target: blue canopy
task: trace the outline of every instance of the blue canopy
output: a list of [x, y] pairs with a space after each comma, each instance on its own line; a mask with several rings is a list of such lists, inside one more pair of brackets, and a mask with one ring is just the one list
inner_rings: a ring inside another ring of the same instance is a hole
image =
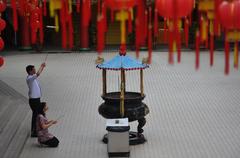
[[118, 55], [116, 56], [112, 59], [101, 64], [98, 64], [96, 67], [100, 69], [115, 70], [122, 70], [120, 69], [129, 70], [133, 70], [144, 69], [150, 67], [146, 64], [143, 64], [143, 63], [127, 55], [123, 56], [122, 55]]

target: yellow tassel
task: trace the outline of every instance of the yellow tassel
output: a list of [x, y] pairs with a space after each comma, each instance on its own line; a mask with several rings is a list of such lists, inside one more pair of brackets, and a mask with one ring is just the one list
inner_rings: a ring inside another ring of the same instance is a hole
[[126, 33], [125, 22], [128, 18], [128, 12], [123, 10], [122, 10], [116, 14], [116, 19], [120, 21], [121, 38], [121, 44], [125, 44], [126, 42]]
[[203, 20], [202, 25], [202, 39], [204, 42], [207, 38], [207, 24], [206, 20]]
[[52, 0], [50, 0], [49, 3], [49, 5], [50, 17], [54, 17], [54, 4]]
[[214, 33], [213, 22], [214, 21], [210, 20], [210, 24], [209, 29], [210, 35], [213, 35]]
[[69, 6], [69, 13], [72, 13], [72, 0], [68, 0]]
[[61, 0], [49, 0], [49, 5], [50, 17], [54, 17], [55, 13], [55, 10], [60, 9], [61, 9]]
[[237, 47], [238, 42], [235, 42], [234, 47], [234, 65], [236, 65], [238, 61], [237, 54], [237, 50], [238, 52]]
[[177, 48], [175, 39], [173, 42], [173, 52], [176, 52]]
[[180, 33], [182, 26], [182, 20], [180, 20], [182, 19], [178, 20], [178, 30]]
[[55, 31], [58, 32], [59, 32], [59, 25], [58, 16], [56, 12], [55, 17]]
[[221, 34], [221, 25], [218, 25], [218, 35], [220, 38]]

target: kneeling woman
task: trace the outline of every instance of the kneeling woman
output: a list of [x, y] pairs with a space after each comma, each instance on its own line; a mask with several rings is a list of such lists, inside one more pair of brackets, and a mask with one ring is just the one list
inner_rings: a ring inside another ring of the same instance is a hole
[[46, 117], [46, 111], [48, 110], [48, 106], [47, 106], [46, 102], [42, 102], [41, 105], [40, 110], [39, 108], [39, 113], [37, 117], [37, 128], [38, 142], [42, 145], [46, 145], [50, 147], [57, 147], [59, 143], [59, 140], [54, 136], [50, 133], [48, 132], [48, 128], [54, 124], [55, 124], [58, 122], [53, 120], [48, 121], [48, 119]]

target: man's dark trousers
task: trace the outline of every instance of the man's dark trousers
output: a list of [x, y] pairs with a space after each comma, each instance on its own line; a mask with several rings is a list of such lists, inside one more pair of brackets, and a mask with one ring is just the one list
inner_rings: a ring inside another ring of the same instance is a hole
[[39, 109], [41, 105], [40, 100], [40, 98], [30, 98], [29, 100], [29, 104], [31, 108], [32, 112], [32, 116], [31, 131], [31, 136], [37, 136], [36, 125], [36, 119], [39, 112]]

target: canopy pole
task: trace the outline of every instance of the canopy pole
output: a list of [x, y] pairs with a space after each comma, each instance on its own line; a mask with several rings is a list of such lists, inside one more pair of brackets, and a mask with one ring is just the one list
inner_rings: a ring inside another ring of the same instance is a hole
[[107, 83], [106, 73], [106, 69], [103, 69], [102, 74], [103, 88], [103, 95], [102, 93], [103, 96], [106, 95], [107, 91], [107, 85], [106, 81]]
[[124, 69], [121, 69], [121, 85], [120, 100], [120, 114], [123, 119], [124, 115], [124, 99], [125, 95], [124, 97], [125, 89], [125, 74]]
[[140, 73], [140, 88], [141, 96], [145, 95], [144, 94], [143, 80], [143, 70], [141, 68]]

